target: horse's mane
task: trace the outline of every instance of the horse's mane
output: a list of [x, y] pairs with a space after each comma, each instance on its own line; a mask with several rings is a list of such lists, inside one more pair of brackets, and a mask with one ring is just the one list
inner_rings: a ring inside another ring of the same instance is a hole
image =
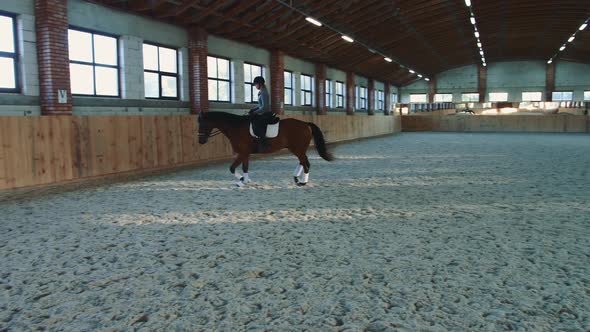
[[217, 121], [221, 121], [226, 123], [239, 124], [245, 122], [250, 118], [246, 115], [236, 115], [231, 113], [223, 112], [204, 112], [200, 115], [206, 120]]

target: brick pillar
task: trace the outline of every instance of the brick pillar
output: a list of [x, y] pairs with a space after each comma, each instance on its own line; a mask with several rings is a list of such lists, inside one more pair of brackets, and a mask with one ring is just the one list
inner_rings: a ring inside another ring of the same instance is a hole
[[368, 106], [367, 104], [368, 111], [368, 115], [373, 115], [375, 114], [374, 110], [375, 110], [376, 103], [375, 96], [374, 79], [369, 79], [368, 82], [368, 102], [367, 100]]
[[271, 89], [270, 95], [271, 99], [271, 110], [278, 114], [284, 114], [284, 52], [277, 50], [272, 50], [270, 56], [270, 67]]
[[436, 80], [435, 78], [431, 78], [429, 82], [428, 80], [429, 90], [428, 97], [429, 103], [434, 103], [435, 99], [435, 96], [437, 92], [437, 85]]
[[326, 79], [327, 74], [326, 65], [322, 64], [316, 64], [316, 77], [315, 81], [316, 87], [315, 91], [317, 104], [317, 115], [323, 115], [327, 114], [326, 97], [325, 89]]
[[346, 111], [347, 115], [354, 115], [355, 113], [355, 98], [356, 100], [355, 91], [355, 83], [354, 76], [355, 76], [354, 72], [347, 72], [346, 75], [346, 89], [347, 93], [346, 98]]
[[390, 84], [389, 82], [385, 82], [384, 93], [384, 114], [387, 115], [391, 114], [392, 105], [391, 100], [391, 93]]
[[43, 115], [72, 115], [72, 101], [69, 64], [68, 33], [67, 0], [35, 0], [35, 18], [39, 72], [40, 97], [41, 111]]
[[207, 44], [208, 36], [207, 31], [201, 28], [192, 28], [188, 30], [189, 38], [189, 90], [191, 114], [197, 114], [200, 112], [207, 112], [209, 108], [208, 91], [208, 74], [207, 70], [208, 42]]
[[552, 101], [552, 93], [554, 92], [555, 88], [555, 64], [553, 61], [552, 63], [547, 65], [546, 70], [546, 101]]
[[487, 67], [484, 66], [480, 64], [478, 67], [478, 85], [479, 101], [480, 103], [484, 103], [485, 101], [487, 85]]

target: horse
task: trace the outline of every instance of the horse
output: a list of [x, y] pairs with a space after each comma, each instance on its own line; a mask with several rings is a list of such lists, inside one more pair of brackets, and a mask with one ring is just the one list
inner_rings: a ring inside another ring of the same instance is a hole
[[[310, 163], [306, 154], [312, 137], [318, 154], [325, 160], [330, 161], [334, 160], [333, 156], [327, 149], [323, 134], [319, 127], [313, 123], [290, 118], [279, 120], [279, 133], [277, 137], [268, 139], [268, 147], [262, 152], [258, 151], [258, 144], [257, 139], [251, 136], [249, 131], [250, 119], [249, 115], [239, 115], [223, 112], [200, 112], [198, 118], [198, 135], [200, 144], [206, 144], [209, 137], [222, 134], [228, 137], [234, 152], [238, 155], [230, 167], [230, 171], [238, 181], [236, 185], [240, 188], [251, 181], [248, 174], [250, 154], [262, 153], [266, 154], [276, 152], [282, 149], [286, 148], [297, 157], [299, 162], [293, 174], [294, 181], [297, 186], [305, 186], [309, 180]], [[235, 170], [241, 164], [244, 175]], [[212, 131], [217, 128], [217, 132]]]

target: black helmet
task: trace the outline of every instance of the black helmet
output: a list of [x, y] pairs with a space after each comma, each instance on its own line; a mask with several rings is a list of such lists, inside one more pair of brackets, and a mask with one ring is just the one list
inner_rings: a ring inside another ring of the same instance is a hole
[[254, 84], [265, 84], [265, 81], [263, 77], [259, 76], [258, 76], [254, 78], [253, 83]]

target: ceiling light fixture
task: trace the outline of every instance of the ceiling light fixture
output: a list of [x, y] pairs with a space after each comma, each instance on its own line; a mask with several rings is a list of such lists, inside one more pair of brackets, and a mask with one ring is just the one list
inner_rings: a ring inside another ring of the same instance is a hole
[[315, 19], [310, 17], [306, 17], [306, 20], [311, 23], [319, 27], [323, 26], [322, 25], [322, 23]]
[[384, 60], [388, 62], [392, 62], [392, 59], [388, 57], [385, 57]]
[[562, 45], [559, 50], [560, 51], [562, 51], [566, 48], [565, 45]]
[[576, 37], [572, 36], [568, 39], [568, 42], [572, 42], [575, 38]]
[[473, 17], [470, 18], [472, 24], [475, 25], [476, 23], [475, 18]]
[[587, 26], [588, 25], [587, 23], [583, 23], [579, 28], [579, 31], [583, 31]]
[[348, 42], [352, 43], [353, 42], [355, 41], [350, 37], [346, 35], [342, 35], [341, 38]]
[[471, 0], [465, 0], [465, 3], [467, 7], [470, 7], [471, 5]]
[[416, 72], [414, 71], [410, 69], [409, 68], [409, 72], [413, 74]]
[[558, 55], [559, 57], [559, 52], [560, 52], [564, 51], [567, 45], [567, 43], [572, 43], [575, 39], [577, 34], [581, 31], [585, 30], [590, 20], [590, 17], [585, 20], [585, 21], [568, 39], [566, 43], [562, 44], [558, 51], [546, 62], [550, 64], [555, 60], [557, 60]]

